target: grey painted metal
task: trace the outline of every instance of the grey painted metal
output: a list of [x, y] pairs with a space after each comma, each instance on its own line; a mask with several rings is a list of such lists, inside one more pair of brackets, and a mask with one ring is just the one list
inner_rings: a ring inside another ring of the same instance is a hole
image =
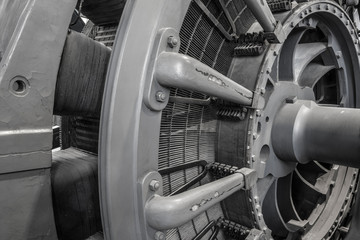
[[248, 7], [254, 15], [266, 33], [267, 32], [274, 32], [277, 24], [275, 19], [267, 3], [267, 1], [261, 0], [244, 0]]
[[[143, 230], [147, 227], [141, 214], [144, 207], [142, 200], [150, 199], [152, 195], [143, 194], [145, 188], [149, 191], [149, 181], [143, 181], [144, 176], [148, 176], [149, 171], [157, 171], [157, 154], [160, 114], [151, 110], [142, 99], [146, 93], [144, 87], [148, 82], [149, 72], [153, 73], [153, 68], [149, 62], [156, 60], [157, 54], [153, 54], [155, 45], [161, 28], [174, 28], [177, 32], [180, 28], [181, 20], [185, 14], [189, 1], [136, 1], [129, 3], [120, 27], [109, 73], [102, 116], [102, 133], [100, 151], [102, 204], [105, 236], [110, 239], [124, 238], [129, 239], [149, 239], [154, 238], [155, 233], [151, 234]], [[353, 28], [352, 23], [345, 25], [348, 20], [346, 14], [334, 3], [330, 1], [313, 1], [298, 5], [282, 23], [287, 34], [299, 23], [304, 19], [299, 16], [307, 16], [314, 13], [321, 15], [323, 13], [336, 21], [340, 21], [341, 31], [346, 37], [346, 44], [351, 46], [357, 38], [356, 34], [348, 35]], [[255, 90], [264, 97], [271, 95], [266, 85], [268, 81], [277, 84], [277, 79], [271, 77], [277, 74], [277, 66], [272, 68], [283, 45], [272, 45], [264, 58], [260, 59], [262, 63], [256, 75], [256, 86]], [[269, 235], [261, 210], [262, 200], [274, 178], [270, 175], [263, 178], [269, 179], [251, 190], [249, 203], [256, 214], [249, 219], [257, 225]], [[342, 176], [346, 175], [345, 188], [337, 184], [335, 188], [341, 189], [341, 199], [331, 196], [331, 200], [343, 202], [350, 182], [351, 177], [350, 170], [341, 167]], [[251, 160], [267, 163], [267, 158], [257, 159], [258, 155], [252, 157], [254, 143], [252, 137], [248, 137], [249, 141], [246, 153], [251, 166]], [[250, 119], [254, 119], [249, 129], [255, 132], [258, 121], [261, 117], [249, 112]], [[265, 124], [271, 126], [273, 119], [265, 121], [266, 115], [263, 115], [261, 131], [266, 131]], [[351, 53], [351, 57], [356, 59], [350, 63], [357, 63], [357, 45]], [[149, 180], [156, 180], [161, 182], [161, 178], [155, 174], [150, 176]], [[321, 216], [321, 222], [326, 222], [326, 216]], [[353, 76], [356, 80], [358, 75], [355, 69]], [[126, 194], [118, 189], [128, 189]], [[326, 207], [328, 212], [334, 208]], [[271, 70], [276, 72], [270, 77]], [[244, 65], [248, 67], [247, 58]], [[328, 218], [332, 223], [334, 218]], [[337, 207], [334, 211], [340, 212]], [[319, 230], [317, 225], [314, 231]], [[340, 204], [334, 206], [341, 208]]]
[[[254, 186], [251, 192], [253, 198], [249, 205], [254, 204], [248, 208], [257, 211], [256, 201], [264, 207], [264, 197], [269, 193], [269, 189], [275, 179], [287, 171], [295, 168], [296, 162], [273, 160], [277, 158], [272, 149], [271, 134], [274, 118], [280, 106], [284, 103], [286, 98], [296, 96], [300, 99], [309, 99], [314, 98], [311, 87], [320, 79], [318, 74], [309, 74], [311, 69], [305, 68], [298, 84], [294, 84], [293, 74], [294, 68], [298, 67], [296, 61], [292, 62], [295, 48], [287, 45], [289, 38], [283, 44], [272, 44], [265, 54], [266, 56], [257, 62], [255, 58], [236, 59], [238, 69], [243, 79], [249, 79], [255, 75], [257, 84], [254, 91], [260, 94], [255, 94], [253, 102], [257, 103], [258, 96], [263, 96], [266, 102], [265, 109], [258, 107], [260, 111], [259, 117], [255, 112], [249, 116], [254, 119], [253, 124], [250, 128], [247, 146], [249, 150], [247, 154], [249, 163], [259, 174], [258, 184]], [[331, 39], [331, 44], [327, 46], [329, 54], [324, 56], [325, 66], [333, 66], [327, 69], [339, 69], [340, 74], [339, 79], [341, 79], [339, 93], [341, 97], [341, 102], [347, 107], [353, 107], [359, 104], [359, 95], [354, 93], [359, 91], [359, 66], [358, 54], [359, 50], [358, 41], [355, 28], [351, 21], [344, 11], [334, 1], [310, 1], [297, 5], [288, 13], [275, 14], [276, 19], [281, 22], [287, 37], [299, 30], [325, 26], [325, 31]], [[352, 185], [356, 180], [357, 171], [351, 168], [339, 167], [332, 193], [326, 202], [323, 210], [311, 217], [315, 220], [313, 225], [303, 234], [302, 239], [326, 239], [330, 239], [336, 228], [341, 222], [342, 218], [349, 209], [346, 198], [351, 199]], [[263, 218], [270, 212], [275, 213], [279, 208], [279, 204], [274, 204], [271, 211], [263, 207], [261, 213], [255, 216], [261, 229], [269, 229], [268, 220], [272, 223], [276, 221], [277, 215], [271, 215], [264, 223]], [[289, 70], [289, 77], [279, 79], [285, 69]], [[282, 80], [290, 81], [293, 87], [286, 86]], [[335, 57], [338, 51], [342, 51], [340, 58]], [[249, 82], [240, 82], [244, 86], [249, 87]], [[284, 196], [284, 192], [279, 190], [279, 196]], [[302, 37], [298, 37], [297, 41], [294, 45], [298, 44]], [[312, 78], [304, 79], [304, 73]], [[280, 62], [283, 55], [289, 56], [283, 58], [284, 62]], [[275, 194], [266, 199], [276, 198]], [[322, 16], [320, 21], [316, 21], [318, 16]], [[321, 72], [326, 73], [326, 69], [321, 69]], [[327, 235], [330, 228], [332, 230], [331, 234]], [[294, 188], [293, 193], [298, 192]], [[277, 176], [274, 179], [274, 172]], [[256, 69], [258, 63], [260, 67]]]
[[1, 219], [0, 230], [0, 238], [6, 240], [42, 239], [47, 240], [55, 240], [57, 237], [52, 207], [51, 194], [50, 169], [39, 169], [6, 174], [0, 174], [0, 190], [3, 194], [0, 194], [0, 215]]
[[145, 208], [147, 220], [148, 224], [155, 229], [161, 230], [165, 230], [181, 226], [210, 208], [211, 207], [243, 188], [249, 189], [256, 183], [257, 179], [256, 172], [250, 169], [240, 169], [232, 175], [223, 178], [198, 187], [177, 195], [168, 197], [164, 197], [156, 195], [147, 202]]
[[69, 24], [76, 4], [76, 0], [2, 0], [0, 6], [0, 107], [0, 189], [1, 193], [0, 200], [0, 233], [1, 239], [57, 239], [53, 214], [50, 183], [50, 173], [52, 141], [52, 128], [54, 97], [55, 87], [60, 60]]
[[150, 81], [153, 69], [149, 66], [156, 57], [153, 53], [157, 38], [161, 33], [161, 29], [172, 28], [179, 31], [191, 0], [149, 0], [145, 1], [139, 0], [127, 1], [119, 26], [111, 58], [105, 87], [102, 111], [99, 153], [101, 207], [104, 233], [106, 239], [119, 239], [138, 240], [153, 239], [155, 232], [147, 231], [147, 226], [140, 215], [143, 208], [142, 192], [138, 191], [138, 185], [141, 179], [151, 171], [156, 171], [158, 167], [158, 139], [160, 127], [161, 112], [150, 110], [143, 101], [146, 89], [145, 85]]
[[65, 46], [62, 55], [61, 62], [56, 87], [54, 107], [54, 114], [59, 115], [73, 115], [82, 116], [86, 115], [99, 116], [102, 102], [106, 74], [111, 51], [110, 49], [103, 44], [97, 42], [83, 34], [73, 31], [69, 31], [66, 40]]
[[353, 167], [360, 168], [360, 109], [339, 108], [329, 107], [321, 107], [311, 101], [297, 101], [293, 104], [286, 104], [278, 113], [274, 122], [272, 133], [272, 141], [275, 153], [281, 159], [285, 161], [296, 161], [305, 164], [312, 160]]
[[168, 53], [164, 52], [159, 55], [157, 59], [155, 74], [155, 79], [163, 86], [179, 88], [201, 92], [208, 95], [213, 96], [236, 103], [244, 105], [251, 105], [253, 96], [252, 92], [211, 68], [197, 60], [182, 54], [176, 53]]
[[[156, 59], [155, 57], [150, 60], [148, 67], [151, 70], [147, 72], [149, 80], [145, 83], [144, 98], [144, 102], [149, 109], [159, 111], [165, 108], [167, 104], [170, 93], [170, 89], [167, 88], [160, 85], [156, 80], [153, 73], [156, 63]], [[180, 41], [179, 32], [173, 28], [163, 28], [162, 30], [161, 28], [156, 36], [151, 55], [156, 56], [163, 52], [178, 52], [180, 47]]]

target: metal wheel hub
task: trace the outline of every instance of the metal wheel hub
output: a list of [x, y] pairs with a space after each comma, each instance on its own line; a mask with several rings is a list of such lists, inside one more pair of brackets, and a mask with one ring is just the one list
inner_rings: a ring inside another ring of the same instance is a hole
[[[326, 171], [310, 169], [320, 168], [324, 166], [317, 162], [302, 166], [298, 166], [298, 161], [291, 159], [290, 149], [297, 149], [302, 147], [301, 154], [311, 148], [321, 151], [320, 145], [326, 146], [325, 141], [333, 141], [339, 143], [336, 136], [330, 134], [323, 138], [323, 142], [315, 145], [298, 146], [301, 141], [293, 140], [307, 130], [310, 126], [303, 127], [298, 126], [307, 120], [304, 115], [298, 117], [301, 108], [311, 109], [311, 102], [328, 105], [326, 101], [321, 102], [324, 96], [320, 97], [316, 88], [335, 78], [336, 95], [330, 105], [351, 107], [359, 104], [358, 98], [353, 91], [359, 87], [354, 78], [359, 72], [357, 55], [359, 51], [358, 40], [350, 20], [340, 7], [331, 2], [323, 1], [316, 1], [300, 4], [293, 9], [293, 13], [285, 17], [281, 15], [277, 16], [282, 22], [287, 38], [283, 44], [271, 45], [260, 71], [257, 87], [260, 97], [265, 99], [265, 107], [261, 110], [262, 100], [258, 100], [259, 106], [252, 116], [253, 124], [248, 133], [252, 135], [248, 143], [248, 156], [251, 160], [250, 165], [255, 169], [261, 178], [253, 189], [251, 203], [255, 218], [265, 231], [269, 227], [276, 238], [280, 238], [289, 235], [295, 238], [302, 235], [302, 239], [329, 239], [341, 223], [344, 213], [349, 207], [348, 202], [351, 198], [357, 171], [349, 168], [329, 165]], [[319, 125], [314, 128], [308, 129], [309, 133], [321, 132], [319, 126], [324, 125], [326, 117], [318, 120]], [[339, 161], [326, 161], [327, 157], [310, 159], [321, 160], [335, 164], [347, 165], [350, 163], [341, 163], [341, 157], [337, 156]], [[329, 117], [332, 123], [340, 112]], [[300, 202], [314, 201], [306, 207]], [[331, 109], [322, 106], [325, 113]], [[312, 178], [318, 179], [310, 184]], [[329, 146], [325, 152], [331, 152]], [[343, 45], [344, 40], [349, 46]], [[274, 144], [278, 147], [274, 151]], [[299, 120], [294, 122], [291, 118]], [[289, 133], [285, 138], [285, 132]], [[293, 132], [302, 133], [297, 135]], [[341, 195], [346, 192], [345, 197]]]
[[266, 91], [269, 96], [264, 110], [256, 110], [255, 115], [258, 119], [256, 130], [253, 135], [254, 144], [252, 150], [253, 153], [252, 160], [254, 160], [254, 167], [257, 171], [260, 178], [264, 177], [270, 174], [276, 177], [284, 177], [294, 170], [296, 166], [296, 162], [281, 161], [276, 155], [273, 150], [271, 135], [274, 121], [280, 109], [287, 103], [295, 101], [299, 99], [315, 100], [314, 92], [311, 88], [305, 87], [301, 87], [295, 83], [287, 82], [271, 83], [269, 82], [266, 87]]

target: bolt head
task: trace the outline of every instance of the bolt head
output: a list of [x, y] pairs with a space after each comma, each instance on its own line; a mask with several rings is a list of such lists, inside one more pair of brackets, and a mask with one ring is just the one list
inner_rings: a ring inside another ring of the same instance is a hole
[[155, 233], [155, 240], [165, 240], [166, 237], [164, 233], [160, 231], [159, 231]]
[[165, 102], [166, 98], [166, 94], [162, 91], [158, 91], [156, 94], [156, 100], [159, 102]]
[[149, 185], [150, 190], [155, 191], [156, 191], [160, 188], [160, 184], [159, 181], [155, 180], [152, 180]]
[[261, 115], [262, 115], [260, 110], [256, 110], [256, 115], [257, 117], [261, 117]]
[[176, 37], [172, 36], [171, 36], [167, 38], [169, 39], [168, 40], [167, 43], [168, 41], [168, 46], [172, 48], [176, 47], [178, 44], [178, 39]]

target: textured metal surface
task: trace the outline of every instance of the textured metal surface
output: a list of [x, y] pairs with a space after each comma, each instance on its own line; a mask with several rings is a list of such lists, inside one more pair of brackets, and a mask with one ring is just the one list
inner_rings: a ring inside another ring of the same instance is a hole
[[97, 158], [95, 155], [79, 151], [73, 148], [53, 152], [53, 162], [51, 170], [52, 190], [56, 227], [59, 239], [75, 240], [84, 239], [102, 230], [101, 224], [99, 200], [98, 177], [98, 167]]
[[80, 33], [70, 31], [68, 34], [62, 56], [56, 87], [54, 109], [54, 114], [59, 115], [95, 116], [99, 116], [102, 102], [102, 98], [108, 63], [110, 56], [110, 49]]

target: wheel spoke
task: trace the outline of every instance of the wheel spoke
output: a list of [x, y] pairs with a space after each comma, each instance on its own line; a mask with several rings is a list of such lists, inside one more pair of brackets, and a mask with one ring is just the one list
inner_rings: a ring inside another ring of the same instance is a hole
[[296, 48], [294, 58], [294, 63], [297, 65], [293, 67], [294, 71], [294, 75], [293, 78], [295, 82], [298, 82], [300, 77], [305, 69], [309, 64], [312, 60], [324, 52], [327, 48], [327, 44], [322, 42], [317, 42], [315, 43], [308, 43], [298, 44]]
[[236, 103], [244, 105], [250, 105], [254, 94], [249, 90], [213, 69], [197, 60], [188, 56], [176, 53], [163, 53], [158, 56], [155, 73], [156, 80], [162, 85], [168, 87], [172, 87], [185, 89], [193, 91], [201, 92], [207, 95], [216, 97]]
[[295, 173], [297, 177], [298, 178], [299, 178], [301, 182], [302, 182], [304, 186], [308, 187], [311, 190], [309, 191], [313, 191], [316, 192], [319, 196], [319, 198], [321, 194], [324, 198], [327, 192], [327, 189], [326, 192], [322, 189], [320, 189], [313, 185], [305, 179], [297, 169], [295, 169]]
[[279, 178], [277, 181], [277, 195], [279, 210], [280, 211], [285, 222], [287, 222], [291, 220], [295, 220], [300, 221], [301, 219], [296, 210], [292, 199], [292, 182], [293, 174], [289, 174], [289, 175], [283, 178]]
[[299, 85], [308, 87], [313, 88], [318, 81], [327, 73], [333, 69], [335, 69], [335, 66], [331, 65], [332, 66], [325, 66], [321, 64], [317, 63], [309, 63], [311, 64], [307, 65], [298, 81]]
[[271, 186], [267, 193], [263, 202], [262, 211], [266, 223], [275, 234], [279, 236], [286, 236], [286, 235], [289, 230], [286, 225], [286, 223], [281, 215], [279, 208], [277, 196], [277, 181], [275, 181]]

